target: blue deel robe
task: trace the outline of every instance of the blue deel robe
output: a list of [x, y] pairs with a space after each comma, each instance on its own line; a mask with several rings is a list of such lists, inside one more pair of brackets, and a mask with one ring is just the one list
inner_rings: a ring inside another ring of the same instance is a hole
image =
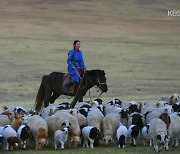
[[[71, 82], [80, 82], [80, 79], [78, 73], [78, 67], [85, 68], [84, 59], [83, 61], [82, 51], [80, 50], [73, 49], [68, 52], [68, 57], [67, 61], [68, 65], [68, 73], [69, 73], [71, 78]], [[75, 67], [75, 70], [72, 68]]]

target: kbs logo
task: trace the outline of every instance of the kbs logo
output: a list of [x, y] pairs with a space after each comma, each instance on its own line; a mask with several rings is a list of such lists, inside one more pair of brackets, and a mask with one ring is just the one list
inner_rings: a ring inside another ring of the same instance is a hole
[[168, 16], [180, 16], [180, 10], [168, 10]]

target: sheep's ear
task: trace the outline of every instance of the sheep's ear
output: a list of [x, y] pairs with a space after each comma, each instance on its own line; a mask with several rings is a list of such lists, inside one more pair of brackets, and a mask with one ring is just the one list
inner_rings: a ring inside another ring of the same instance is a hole
[[71, 126], [71, 123], [69, 121], [69, 126]]
[[66, 126], [66, 123], [64, 122], [63, 121], [62, 126]]
[[166, 134], [165, 136], [165, 140], [168, 140], [169, 138]]
[[157, 135], [157, 138], [160, 142], [161, 140], [161, 136], [159, 135]]
[[73, 110], [72, 111], [71, 109], [70, 114], [73, 114]]

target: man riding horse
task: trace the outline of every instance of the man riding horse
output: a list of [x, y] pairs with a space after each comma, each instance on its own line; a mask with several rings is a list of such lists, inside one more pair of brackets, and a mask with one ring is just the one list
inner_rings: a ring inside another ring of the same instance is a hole
[[[65, 95], [74, 96], [74, 98], [72, 102], [71, 103], [71, 108], [73, 108], [78, 101], [83, 101], [83, 98], [86, 94], [88, 90], [95, 86], [99, 88], [101, 91], [101, 95], [103, 92], [107, 92], [108, 89], [106, 81], [105, 72], [104, 70], [86, 70], [86, 69], [83, 58], [82, 53], [80, 49], [80, 42], [79, 40], [75, 40], [73, 44], [73, 49], [69, 51], [68, 56], [67, 62], [68, 64], [68, 75], [67, 73], [59, 72], [53, 72], [48, 75], [43, 75], [41, 83], [36, 97], [35, 104], [35, 110], [39, 112], [42, 108], [44, 103], [44, 107], [46, 107], [50, 104], [53, 104], [57, 98], [61, 95]], [[80, 74], [80, 70], [85, 70], [81, 72]]]

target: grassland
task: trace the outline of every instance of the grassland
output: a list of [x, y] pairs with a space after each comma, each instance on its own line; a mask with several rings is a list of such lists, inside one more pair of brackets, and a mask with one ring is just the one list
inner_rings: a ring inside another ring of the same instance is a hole
[[[162, 96], [168, 96], [174, 93], [180, 93], [180, 73], [179, 69], [180, 63], [180, 17], [168, 17], [167, 10], [179, 10], [180, 2], [177, 0], [125, 0], [76, 0], [78, 1], [67, 0], [0, 0], [0, 103], [7, 105], [23, 105], [29, 107], [33, 107], [38, 88], [40, 84], [41, 78], [44, 74], [48, 74], [54, 71], [59, 71], [66, 72], [66, 66], [67, 53], [72, 47], [72, 42], [76, 39], [81, 40], [81, 48], [83, 52], [84, 59], [88, 69], [103, 69], [106, 71], [109, 90], [108, 93], [102, 95], [102, 100], [107, 101], [116, 98], [123, 100], [134, 100], [138, 101], [145, 100], [151, 100], [155, 101]], [[66, 100], [70, 101], [73, 99], [63, 96], [56, 101], [59, 102]], [[92, 89], [91, 95], [93, 99], [98, 96], [96, 89]], [[103, 152], [117, 150], [112, 148]], [[89, 100], [88, 94], [84, 100]], [[100, 147], [100, 152], [104, 149]], [[130, 153], [135, 151], [130, 149]]]

